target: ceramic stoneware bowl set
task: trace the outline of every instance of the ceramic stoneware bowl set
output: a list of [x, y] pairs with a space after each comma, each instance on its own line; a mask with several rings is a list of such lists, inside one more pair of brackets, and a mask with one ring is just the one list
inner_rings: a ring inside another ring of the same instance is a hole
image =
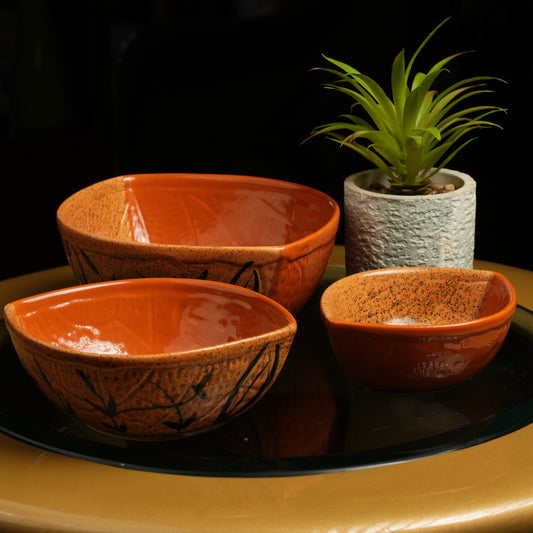
[[[275, 381], [289, 353], [297, 328], [295, 314], [306, 304], [324, 275], [339, 224], [339, 207], [330, 197], [312, 188], [278, 180], [242, 176], [179, 174], [151, 174], [110, 178], [79, 191], [63, 202], [57, 213], [58, 226], [70, 264], [81, 285], [17, 300], [7, 305], [3, 314], [21, 363], [45, 395], [60, 408], [99, 432], [131, 439], [150, 440], [169, 439], [214, 428], [257, 403]], [[470, 377], [487, 365], [503, 344], [516, 304], [516, 294], [507, 279], [493, 272], [446, 268], [402, 268], [357, 273], [334, 282], [323, 293], [319, 308], [335, 354], [346, 372], [356, 380], [380, 389], [419, 390], [447, 386]]]

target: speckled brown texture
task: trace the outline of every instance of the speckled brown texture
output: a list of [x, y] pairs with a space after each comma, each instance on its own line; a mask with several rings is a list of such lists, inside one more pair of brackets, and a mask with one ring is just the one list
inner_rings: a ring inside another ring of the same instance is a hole
[[260, 399], [275, 381], [289, 352], [296, 329], [296, 321], [286, 309], [266, 297], [242, 288], [204, 280], [138, 279], [121, 282], [107, 282], [56, 291], [8, 304], [5, 309], [6, 322], [15, 348], [23, 365], [45, 395], [59, 407], [88, 425], [102, 432], [133, 439], [167, 439], [210, 428], [240, 414]]
[[446, 386], [466, 379], [481, 370], [498, 352], [507, 333], [516, 304], [516, 296], [513, 288], [505, 277], [498, 273], [479, 270], [430, 267], [387, 269], [364, 272], [343, 278], [330, 286], [322, 295], [321, 310], [335, 352], [348, 373], [357, 379], [377, 388], [415, 390]]
[[[298, 311], [311, 296], [323, 275], [333, 246], [339, 222], [339, 208], [331, 198], [316, 190], [288, 182], [243, 176], [225, 176], [178, 174], [152, 174], [114, 178], [97, 183], [76, 193], [65, 201], [58, 210], [58, 225], [70, 264], [81, 283], [141, 277], [182, 277], [220, 281], [246, 287], [271, 297], [293, 312]], [[143, 189], [150, 189], [152, 183], [166, 186], [171, 193], [143, 201]], [[126, 188], [137, 182], [143, 186], [132, 193], [139, 195], [139, 203], [126, 199]], [[160, 218], [154, 226], [138, 224], [134, 215], [140, 213], [146, 218]], [[245, 210], [247, 200], [232, 194], [242, 187], [255, 202]], [[145, 231], [152, 242], [140, 242], [136, 235]], [[166, 233], [165, 228], [179, 223], [181, 229]]]

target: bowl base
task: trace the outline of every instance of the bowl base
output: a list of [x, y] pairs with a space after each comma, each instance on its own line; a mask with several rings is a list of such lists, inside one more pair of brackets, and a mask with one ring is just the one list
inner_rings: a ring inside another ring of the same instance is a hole
[[122, 433], [118, 431], [115, 432], [111, 430], [108, 431], [80, 422], [83, 427], [104, 437], [127, 441], [144, 442], [157, 442], [178, 440], [203, 434], [204, 433], [216, 430], [223, 426], [226, 420], [195, 430], [164, 434], [144, 435], [134, 435]]

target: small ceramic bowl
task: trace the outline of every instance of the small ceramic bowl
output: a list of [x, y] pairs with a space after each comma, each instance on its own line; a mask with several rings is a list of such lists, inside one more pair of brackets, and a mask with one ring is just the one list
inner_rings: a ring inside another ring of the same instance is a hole
[[326, 289], [321, 298], [321, 312], [333, 349], [346, 372], [355, 379], [374, 388], [394, 390], [420, 390], [438, 388], [454, 384], [473, 376], [488, 364], [499, 350], [506, 336], [516, 304], [516, 294], [510, 282], [500, 273], [470, 269], [421, 267], [374, 270], [351, 275], [335, 282]]
[[96, 183], [76, 193], [63, 202], [57, 213], [58, 225], [69, 261], [80, 283], [143, 277], [174, 277], [216, 280], [249, 288], [274, 299], [293, 312], [298, 311], [311, 296], [325, 271], [339, 225], [339, 208], [333, 199], [321, 192], [305, 186], [278, 180], [245, 176], [190, 174], [146, 174], [118, 177]]
[[296, 329], [295, 319], [284, 307], [264, 296], [250, 290], [222, 283], [203, 280], [148, 278], [85, 285], [51, 292], [15, 301], [7, 305], [4, 312], [9, 332], [23, 366], [47, 397], [59, 407], [100, 432], [131, 439], [169, 439], [215, 426], [245, 411], [262, 397], [275, 380], [287, 357]]

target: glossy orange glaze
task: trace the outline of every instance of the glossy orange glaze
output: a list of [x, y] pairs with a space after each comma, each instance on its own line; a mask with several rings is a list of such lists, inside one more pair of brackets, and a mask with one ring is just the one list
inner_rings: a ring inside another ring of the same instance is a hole
[[133, 240], [141, 242], [203, 246], [275, 246], [284, 245], [301, 239], [325, 225], [331, 217], [332, 209], [330, 200], [325, 196], [317, 196], [316, 192], [287, 182], [258, 178], [253, 180], [223, 175], [162, 174], [131, 176], [123, 178]]
[[145, 279], [133, 284], [127, 281], [78, 287], [19, 301], [13, 304], [21, 326], [30, 334], [47, 343], [83, 352], [129, 354], [154, 354], [206, 348], [259, 335], [286, 326], [287, 317], [253, 294], [240, 294], [232, 287], [206, 288], [203, 282], [153, 279]]
[[88, 285], [54, 291], [16, 301], [6, 305], [4, 312], [9, 332], [21, 363], [46, 396], [60, 408], [97, 430], [125, 438], [149, 440], [175, 438], [186, 433], [203, 430], [237, 416], [259, 400], [276, 380], [288, 354], [296, 331], [296, 321], [285, 308], [264, 296], [243, 288], [211, 281], [165, 278], [145, 278]]
[[330, 197], [319, 191], [299, 184], [260, 177], [193, 174], [144, 174], [132, 176], [121, 176], [98, 182], [77, 192], [63, 202], [57, 211], [57, 222], [68, 259], [78, 280], [82, 283], [146, 277], [170, 277], [214, 280], [249, 288], [276, 300], [292, 312], [298, 312], [309, 299], [323, 276], [335, 239], [340, 217], [339, 207]]
[[351, 376], [377, 388], [415, 390], [446, 386], [466, 379], [484, 368], [499, 350], [507, 333], [516, 304], [516, 295], [512, 286], [504, 276], [493, 272], [468, 269], [433, 268], [401, 268], [370, 271], [349, 276], [334, 283], [324, 292], [321, 302], [322, 315], [335, 351], [343, 366]]

